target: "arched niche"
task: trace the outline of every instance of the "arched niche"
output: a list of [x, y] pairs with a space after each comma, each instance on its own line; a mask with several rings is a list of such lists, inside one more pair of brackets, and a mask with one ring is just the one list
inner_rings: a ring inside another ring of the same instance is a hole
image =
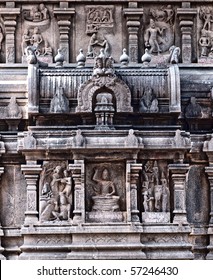
[[76, 109], [77, 112], [92, 112], [93, 106], [93, 98], [97, 93], [98, 92], [111, 92], [114, 97], [115, 97], [116, 107], [116, 111], [119, 112], [132, 112], [133, 110], [132, 106], [131, 105], [131, 93], [129, 88], [124, 81], [115, 76], [95, 76], [81, 85], [78, 92], [78, 105]]

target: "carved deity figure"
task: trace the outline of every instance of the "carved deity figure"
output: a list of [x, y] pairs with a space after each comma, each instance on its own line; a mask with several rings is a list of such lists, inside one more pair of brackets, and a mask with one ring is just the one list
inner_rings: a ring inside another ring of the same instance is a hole
[[210, 45], [210, 39], [207, 35], [206, 31], [203, 29], [201, 32], [201, 36], [199, 40], [199, 44], [201, 47], [201, 57], [206, 57], [208, 54], [208, 49]]
[[96, 169], [93, 177], [93, 181], [97, 182], [99, 187], [99, 191], [101, 196], [110, 196], [114, 194], [115, 194], [115, 188], [114, 183], [110, 180], [109, 173], [108, 169], [106, 167], [102, 172], [101, 179], [100, 177], [99, 179], [97, 175], [99, 171], [100, 170]]
[[45, 20], [49, 18], [49, 14], [48, 10], [42, 2], [39, 6], [39, 8], [41, 15], [41, 19], [44, 20]]
[[16, 98], [15, 96], [12, 96], [8, 105], [6, 109], [7, 113], [7, 117], [11, 118], [15, 118], [17, 119], [22, 117], [22, 113], [20, 108], [19, 107], [17, 103]]
[[173, 22], [174, 13], [174, 10], [173, 10], [171, 5], [167, 5], [164, 9], [165, 12], [167, 16], [166, 17], [165, 21], [169, 23], [171, 26]]
[[26, 136], [24, 138], [24, 144], [23, 142], [24, 146], [24, 149], [34, 149], [36, 146], [36, 140], [33, 135], [32, 131], [28, 131]]
[[107, 56], [111, 55], [110, 54], [110, 46], [108, 41], [104, 36], [102, 41], [98, 37], [96, 32], [94, 33], [93, 33], [90, 39], [88, 47], [87, 57], [94, 57], [98, 55], [97, 51], [95, 49], [96, 47], [103, 48], [104, 50], [104, 54]]
[[138, 147], [138, 138], [134, 135], [134, 131], [135, 130], [131, 129], [130, 128], [128, 136], [125, 138], [125, 146], [127, 147], [129, 146]]
[[203, 30], [204, 29], [210, 31], [211, 31], [211, 25], [213, 22], [213, 14], [212, 10], [209, 9], [209, 7], [203, 7], [205, 6], [201, 7], [200, 11], [199, 15], [200, 13], [200, 18], [204, 20]]
[[160, 177], [159, 168], [156, 160], [155, 162], [148, 161], [144, 167], [143, 176], [144, 174], [144, 179], [142, 187], [143, 202], [144, 212], [165, 212], [169, 211], [169, 189], [167, 184], [167, 180], [164, 175], [163, 171]]
[[85, 139], [82, 134], [80, 129], [79, 128], [76, 132], [76, 134], [73, 138], [73, 143], [74, 147], [82, 147], [84, 144], [85, 143]]
[[45, 41], [44, 44], [44, 48], [42, 50], [42, 56], [48, 55], [52, 56], [52, 49], [48, 41]]
[[159, 110], [158, 105], [158, 101], [154, 93], [152, 88], [148, 87], [147, 86], [144, 90], [144, 92], [142, 98], [140, 99], [139, 112], [154, 113], [158, 112]]
[[96, 193], [96, 195], [92, 197], [93, 202], [92, 211], [98, 211], [100, 212], [105, 211], [112, 212], [117, 211], [120, 209], [119, 202], [120, 197], [115, 195], [116, 192], [115, 185], [111, 179], [110, 178], [109, 169], [105, 168], [101, 171], [101, 175], [100, 177], [100, 172], [98, 168], [96, 168], [94, 172], [94, 174], [92, 180], [97, 183], [97, 185], [93, 187], [93, 188]]
[[63, 87], [59, 87], [56, 91], [50, 104], [50, 113], [65, 113], [69, 112], [69, 101], [65, 94], [64, 93]]
[[39, 28], [37, 27], [35, 27], [33, 33], [32, 37], [31, 38], [31, 44], [34, 48], [35, 46], [36, 52], [36, 54], [39, 55], [41, 54], [40, 44], [43, 42], [43, 39], [39, 31]]
[[34, 22], [38, 22], [41, 21], [42, 17], [41, 13], [38, 6], [36, 6], [32, 8], [33, 20]]
[[197, 103], [197, 101], [195, 97], [191, 97], [190, 100], [190, 104], [186, 106], [185, 116], [188, 118], [197, 118], [202, 117], [202, 110], [201, 106]]
[[26, 53], [26, 49], [31, 43], [31, 38], [29, 34], [29, 30], [27, 29], [26, 29], [23, 34], [22, 39], [22, 53], [23, 55], [27, 55]]
[[150, 26], [146, 29], [145, 34], [145, 47], [150, 47], [150, 53], [156, 52], [159, 53], [161, 52], [160, 43], [160, 39], [159, 41], [158, 36], [162, 36], [165, 29], [164, 27], [160, 29], [159, 27], [156, 27], [155, 21], [152, 19], [150, 19]]
[[44, 168], [41, 181], [43, 185], [41, 186], [40, 205], [40, 221], [45, 222], [43, 221], [62, 220], [66, 220], [70, 219], [70, 214], [72, 203], [72, 178], [67, 169], [59, 165], [49, 169]]

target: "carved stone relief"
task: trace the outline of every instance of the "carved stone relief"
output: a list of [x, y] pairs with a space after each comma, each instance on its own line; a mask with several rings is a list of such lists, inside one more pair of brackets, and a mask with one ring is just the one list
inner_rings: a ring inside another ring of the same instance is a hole
[[29, 6], [23, 7], [22, 14], [22, 29], [23, 31], [21, 35], [22, 37], [22, 62], [26, 64], [26, 48], [30, 46], [34, 49], [36, 56], [39, 56], [39, 60], [48, 63], [53, 63], [53, 50], [52, 46], [54, 37], [49, 37], [47, 31], [52, 32], [50, 31], [51, 23], [52, 18], [50, 10], [42, 3], [41, 4], [29, 7]]
[[62, 87], [58, 87], [51, 101], [50, 106], [50, 113], [68, 113], [69, 111], [69, 101], [65, 94], [64, 93], [64, 89]]
[[86, 34], [90, 36], [91, 36], [89, 40], [88, 46], [87, 57], [89, 58], [93, 58], [99, 54], [101, 48], [105, 49], [104, 50], [105, 55], [110, 55], [111, 53], [111, 46], [108, 39], [106, 38], [105, 34], [111, 33], [113, 31], [114, 23], [114, 7], [112, 6], [86, 6], [85, 11], [86, 9]]
[[87, 14], [86, 23], [86, 33], [89, 34], [93, 34], [93, 33], [98, 31], [101, 28], [112, 28], [114, 25], [114, 7], [109, 5], [110, 6], [87, 6], [86, 9], [86, 16]]
[[143, 206], [142, 221], [147, 222], [169, 222], [170, 217], [169, 213], [170, 209], [170, 193], [168, 181], [167, 174], [166, 166], [160, 168], [157, 161], [147, 161], [143, 167], [142, 190], [143, 202]]
[[112, 63], [112, 57], [106, 57], [105, 54], [100, 54], [95, 60], [95, 62], [92, 79], [87, 81], [80, 86], [78, 93], [78, 105], [76, 109], [77, 112], [92, 112], [92, 108], [93, 100], [97, 93], [110, 93], [116, 101], [117, 112], [132, 112], [131, 101], [131, 93], [127, 85], [120, 79], [114, 74], [114, 69]]
[[125, 167], [123, 163], [108, 163], [103, 162], [101, 163], [88, 163], [86, 166], [86, 212], [96, 212], [96, 214], [108, 215], [108, 218], [112, 217], [112, 219], [117, 217], [117, 219], [121, 217], [120, 211], [126, 211], [126, 196], [125, 175], [124, 171]]
[[[168, 61], [169, 55], [169, 51], [170, 47], [174, 45], [174, 27], [175, 9], [170, 5], [165, 6], [158, 7], [160, 9], [154, 8], [150, 8], [148, 12], [146, 12], [146, 24], [144, 36], [144, 40], [145, 48], [148, 48], [151, 55], [153, 55], [152, 62], [164, 62]], [[154, 57], [157, 55], [158, 59]]]
[[213, 57], [213, 8], [208, 6], [201, 6], [199, 12], [200, 23], [198, 24], [201, 26], [198, 43], [199, 47], [199, 62], [212, 63]]
[[201, 118], [203, 114], [202, 112], [202, 108], [197, 102], [196, 97], [192, 97], [190, 98], [190, 102], [187, 106], [185, 110], [185, 114], [186, 118]]
[[67, 221], [71, 218], [72, 196], [73, 198], [72, 191], [73, 193], [72, 178], [70, 172], [67, 168], [66, 162], [49, 162], [44, 164], [43, 169], [41, 173], [39, 185], [40, 193], [40, 200], [39, 198], [40, 206], [39, 210], [40, 218], [40, 222], [61, 221]]
[[140, 100], [139, 108], [139, 112], [148, 113], [157, 113], [159, 111], [158, 104], [158, 99], [157, 99], [155, 94], [152, 88], [146, 87], [143, 92], [143, 94]]

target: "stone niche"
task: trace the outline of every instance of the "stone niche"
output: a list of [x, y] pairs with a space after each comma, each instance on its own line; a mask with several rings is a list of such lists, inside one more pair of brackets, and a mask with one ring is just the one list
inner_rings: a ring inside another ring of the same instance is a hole
[[21, 9], [21, 13], [18, 19], [17, 25], [16, 44], [19, 47], [21, 41], [21, 48], [17, 48], [16, 53], [16, 58], [17, 62], [27, 63], [26, 47], [31, 46], [36, 49], [36, 54], [39, 60], [48, 63], [53, 63], [53, 58], [56, 54], [56, 48], [59, 44], [59, 32], [56, 19], [53, 14], [53, 5], [47, 4], [41, 2], [29, 5], [22, 5]]
[[[98, 55], [101, 47], [105, 49], [106, 54], [110, 55], [114, 58], [116, 62], [119, 62], [119, 58], [121, 54], [123, 38], [123, 26], [126, 22], [122, 20], [122, 5], [78, 5], [76, 8], [76, 21], [75, 36], [76, 48], [74, 52], [76, 56], [81, 48], [83, 48], [83, 52], [87, 55], [87, 63], [94, 63], [94, 57]], [[90, 48], [93, 38], [96, 36], [95, 40], [97, 43], [94, 47]], [[83, 33], [86, 36], [82, 36]]]
[[95, 162], [89, 163], [89, 161], [86, 165], [86, 181], [85, 185], [86, 199], [86, 222], [98, 222], [102, 223], [113, 222], [122, 222], [126, 220], [126, 193], [125, 170], [125, 166], [124, 162]]
[[143, 165], [142, 176], [142, 191], [143, 201], [142, 218], [142, 222], [155, 223], [170, 223], [170, 195], [169, 182], [167, 174], [168, 172], [166, 162], [160, 161], [162, 162], [156, 161], [148, 161]]

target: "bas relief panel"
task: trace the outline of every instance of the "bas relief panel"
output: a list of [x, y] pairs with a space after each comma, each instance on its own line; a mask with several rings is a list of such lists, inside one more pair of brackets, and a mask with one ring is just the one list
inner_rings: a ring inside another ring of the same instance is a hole
[[98, 211], [104, 206], [100, 204], [100, 199], [98, 202], [97, 199], [99, 197], [112, 197], [114, 198], [112, 204], [106, 203], [106, 207], [105, 211], [126, 211], [126, 194], [125, 171], [125, 164], [121, 162], [119, 163], [115, 162], [115, 163], [104, 162], [98, 163], [87, 163], [86, 166], [86, 211], [90, 212], [93, 210]]

